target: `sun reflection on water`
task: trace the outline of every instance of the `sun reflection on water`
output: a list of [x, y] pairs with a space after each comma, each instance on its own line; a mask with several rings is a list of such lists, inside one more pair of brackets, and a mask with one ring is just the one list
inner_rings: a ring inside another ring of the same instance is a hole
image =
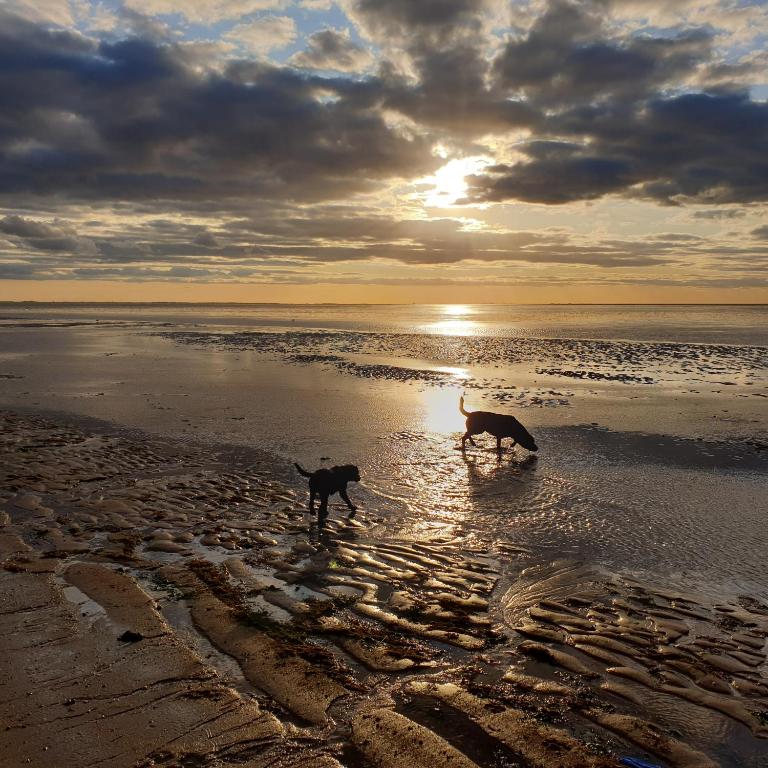
[[[464, 418], [459, 410], [459, 401], [462, 391], [458, 386], [449, 388], [431, 389], [423, 391], [423, 426], [425, 431], [445, 435], [462, 431], [464, 427]], [[451, 371], [461, 371], [459, 375], [468, 376], [467, 372], [462, 369], [451, 369]]]
[[428, 326], [427, 330], [433, 333], [444, 335], [471, 336], [476, 334], [480, 327], [479, 323], [468, 318], [477, 311], [468, 305], [456, 304], [454, 305], [444, 305], [441, 309], [443, 315], [443, 319], [436, 321]]

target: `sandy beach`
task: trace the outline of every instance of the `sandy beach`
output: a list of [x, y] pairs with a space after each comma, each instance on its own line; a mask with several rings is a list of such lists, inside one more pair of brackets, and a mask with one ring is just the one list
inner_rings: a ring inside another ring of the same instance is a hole
[[[371, 768], [430, 766], [617, 768], [625, 756], [672, 768], [764, 766], [768, 757], [768, 606], [760, 510], [766, 466], [757, 394], [763, 393], [760, 348], [710, 350], [702, 366], [683, 348], [674, 363], [735, 384], [726, 417], [714, 385], [681, 380], [672, 385], [592, 378], [585, 385], [560, 374], [556, 389], [532, 371], [544, 342], [530, 342], [498, 377], [517, 386], [503, 390], [482, 378], [494, 356], [467, 366], [456, 384], [458, 360], [426, 348], [437, 339], [412, 339], [398, 361], [381, 362], [392, 339], [329, 338], [264, 337], [235, 335], [179, 339], [185, 330], [139, 327], [6, 327], [0, 449], [0, 746], [9, 766], [285, 766]], [[458, 386], [476, 401], [517, 409], [545, 448], [537, 460], [518, 449], [498, 462], [493, 450], [455, 451], [461, 423], [453, 405]], [[364, 482], [349, 491], [362, 510], [351, 520], [336, 503], [322, 533], [306, 513], [307, 485], [290, 467], [295, 458], [311, 466], [360, 459]], [[613, 370], [613, 376], [659, 376], [633, 346], [634, 360]], [[631, 424], [677, 411], [669, 430], [632, 431]], [[617, 345], [605, 342], [592, 370], [608, 373]], [[548, 349], [565, 360], [576, 343]], [[441, 369], [434, 380], [407, 372]], [[712, 432], [712, 402], [722, 418]], [[329, 421], [339, 429], [316, 434]]]
[[249, 765], [616, 766], [621, 755], [654, 757], [667, 766], [714, 766], [726, 744], [742, 765], [759, 765], [768, 729], [765, 641], [768, 634], [768, 606], [754, 599], [718, 604], [566, 561], [502, 570], [498, 553], [459, 550], [450, 540], [426, 537], [419, 542], [370, 539], [363, 523], [334, 516], [324, 536], [310, 529], [301, 494], [271, 477], [268, 462], [240, 448], [213, 452], [148, 437], [144, 440], [2, 413], [2, 688], [3, 746], [10, 765]]

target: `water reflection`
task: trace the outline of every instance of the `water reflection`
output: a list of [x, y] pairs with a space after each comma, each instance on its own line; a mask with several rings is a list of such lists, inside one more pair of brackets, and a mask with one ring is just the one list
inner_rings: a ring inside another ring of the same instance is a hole
[[[387, 436], [378, 466], [372, 468], [365, 485], [377, 495], [372, 505], [383, 513], [382, 523], [390, 534], [421, 541], [436, 537], [445, 537], [452, 541], [465, 540], [470, 541], [505, 536], [509, 525], [520, 526], [520, 510], [526, 510], [536, 484], [536, 456], [527, 457], [524, 452], [505, 451], [500, 461], [493, 441], [463, 454], [460, 449], [460, 436], [464, 432], [465, 420], [459, 410], [460, 385], [418, 392], [418, 416], [409, 429]], [[394, 503], [398, 508], [397, 514], [391, 514]]]
[[481, 508], [477, 511], [485, 512], [494, 507], [501, 512], [512, 511], [509, 506], [527, 491], [527, 485], [538, 460], [538, 456], [530, 455], [522, 459], [517, 459], [513, 456], [502, 462], [498, 457], [491, 458], [486, 450], [481, 456], [465, 453], [461, 454], [467, 472], [468, 494], [470, 503], [479, 502]]
[[480, 323], [469, 318], [478, 311], [470, 305], [456, 304], [454, 305], [445, 305], [440, 308], [443, 318], [425, 327], [424, 331], [440, 335], [471, 336], [480, 333]]
[[[449, 388], [431, 389], [423, 392], [423, 403], [422, 407], [423, 419], [422, 427], [426, 432], [447, 435], [455, 432], [464, 431], [464, 418], [460, 412], [458, 406], [462, 391], [458, 386]], [[445, 369], [458, 377], [466, 378], [468, 374], [463, 368]]]

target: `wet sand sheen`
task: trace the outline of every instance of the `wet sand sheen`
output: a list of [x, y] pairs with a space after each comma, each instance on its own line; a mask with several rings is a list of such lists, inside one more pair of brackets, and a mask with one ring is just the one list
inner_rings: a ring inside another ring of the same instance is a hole
[[[353, 522], [333, 515], [325, 537], [310, 529], [303, 494], [275, 478], [270, 457], [239, 449], [206, 447], [83, 429], [34, 417], [3, 413], [0, 443], [1, 714], [9, 726], [0, 737], [0, 746], [20, 764], [78, 766], [101, 759], [105, 765], [392, 766], [618, 766], [618, 756], [633, 755], [670, 766], [760, 766], [768, 744], [768, 607], [750, 596], [724, 604], [570, 561], [540, 562], [526, 552], [496, 551], [459, 539], [430, 535], [410, 539], [371, 535], [377, 528], [364, 511]], [[420, 701], [442, 710], [445, 720], [425, 719]], [[457, 734], [472, 732], [481, 740], [471, 749]], [[70, 668], [61, 665], [64, 657], [78, 659]]]

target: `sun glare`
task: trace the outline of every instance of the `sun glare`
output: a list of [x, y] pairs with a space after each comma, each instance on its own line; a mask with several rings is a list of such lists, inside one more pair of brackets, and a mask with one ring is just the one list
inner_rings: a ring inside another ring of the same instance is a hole
[[471, 315], [475, 313], [475, 309], [474, 309], [468, 305], [462, 304], [446, 304], [441, 308], [444, 315], [452, 317], [463, 317], [467, 315]]
[[456, 158], [449, 161], [431, 176], [427, 177], [422, 180], [425, 184], [429, 184], [433, 187], [425, 194], [424, 201], [427, 206], [434, 207], [448, 207], [454, 205], [466, 195], [468, 188], [466, 181], [466, 176], [476, 173], [491, 162], [487, 158], [479, 156]]
[[479, 330], [479, 323], [467, 317], [474, 314], [475, 310], [466, 305], [458, 304], [453, 305], [446, 305], [441, 308], [444, 319], [442, 319], [430, 324], [425, 330], [434, 333], [444, 335], [469, 336], [474, 335]]
[[444, 388], [427, 390], [423, 393], [423, 410], [424, 416], [423, 423], [425, 431], [443, 434], [448, 434], [462, 430], [463, 426], [463, 418], [458, 408], [459, 398], [463, 391], [457, 387]]

